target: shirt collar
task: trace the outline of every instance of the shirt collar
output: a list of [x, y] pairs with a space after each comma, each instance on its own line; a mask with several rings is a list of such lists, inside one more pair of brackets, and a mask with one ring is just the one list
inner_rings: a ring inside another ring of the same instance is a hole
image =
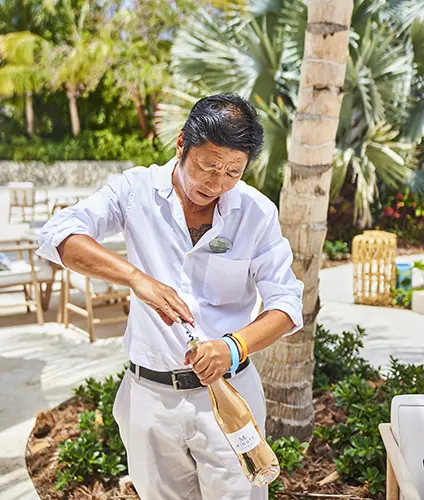
[[[163, 166], [158, 168], [157, 169], [154, 175], [153, 186], [163, 198], [169, 198], [171, 195], [173, 190], [172, 179], [172, 173], [177, 161], [177, 157], [173, 157], [170, 161]], [[233, 209], [239, 209], [241, 205], [241, 196], [239, 188], [239, 183], [237, 183], [235, 187], [221, 196], [218, 203], [219, 214], [224, 217], [228, 215]]]
[[165, 198], [169, 196], [173, 189], [172, 180], [172, 173], [177, 160], [174, 156], [170, 161], [163, 166], [157, 168], [154, 174], [153, 187], [158, 190], [159, 194]]

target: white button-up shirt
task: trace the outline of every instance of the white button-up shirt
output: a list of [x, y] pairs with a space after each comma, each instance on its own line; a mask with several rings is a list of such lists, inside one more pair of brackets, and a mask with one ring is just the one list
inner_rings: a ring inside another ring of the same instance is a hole
[[[128, 170], [88, 198], [80, 201], [74, 206], [61, 210], [43, 227], [39, 242], [38, 255], [63, 266], [56, 247], [70, 234], [85, 234], [100, 242], [106, 237], [123, 231], [130, 263], [150, 276], [174, 288], [188, 306], [195, 319], [197, 336], [202, 340], [214, 340], [229, 332], [235, 332], [248, 324], [259, 293], [263, 301], [265, 311], [276, 309], [288, 314], [296, 326], [288, 334], [293, 333], [302, 327], [302, 283], [296, 279], [291, 269], [292, 254], [288, 241], [282, 237], [276, 206], [257, 190], [240, 180], [232, 190], [221, 196], [215, 208], [212, 228], [193, 246], [182, 208], [172, 184], [172, 173], [176, 162], [175, 158], [164, 166], [138, 167]], [[132, 362], [154, 370], [165, 371], [182, 368], [188, 340], [184, 327], [178, 324], [168, 327], [155, 311], [138, 299], [131, 290], [131, 306], [123, 342], [128, 356]], [[214, 253], [209, 245], [217, 236], [231, 241], [231, 249], [225, 253]]]

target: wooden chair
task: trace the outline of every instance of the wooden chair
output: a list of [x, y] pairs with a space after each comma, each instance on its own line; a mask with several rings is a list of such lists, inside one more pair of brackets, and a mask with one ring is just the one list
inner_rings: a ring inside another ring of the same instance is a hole
[[20, 293], [24, 292], [24, 301], [11, 304], [0, 304], [0, 308], [9, 308], [20, 305], [25, 305], [28, 313], [31, 311], [30, 306], [35, 306], [36, 310], [37, 320], [40, 326], [44, 324], [42, 295], [40, 287], [40, 283], [52, 283], [54, 279], [54, 271], [48, 262], [43, 259], [34, 259], [34, 253], [38, 246], [34, 244], [11, 244], [13, 245], [0, 246], [0, 252], [5, 253], [14, 253], [17, 258], [11, 261], [11, 270], [0, 270], [0, 293]]
[[388, 423], [383, 423], [379, 425], [379, 430], [385, 446], [387, 454], [386, 500], [399, 500], [401, 494], [404, 500], [420, 500], [420, 497], [415, 487], [401, 452], [392, 432], [392, 426]]
[[[87, 318], [87, 328], [89, 337], [91, 342], [95, 341], [94, 329], [95, 325], [102, 324], [112, 324], [126, 321], [129, 310], [129, 301], [130, 291], [128, 287], [113, 284], [97, 279], [88, 277], [67, 269], [64, 271], [62, 300], [63, 316], [63, 321], [66, 328], [70, 326], [70, 311], [86, 318]], [[123, 256], [127, 255], [124, 239], [112, 238], [109, 242], [102, 244], [105, 248], [119, 255]], [[123, 314], [103, 318], [95, 317], [94, 312], [98, 309], [114, 306], [118, 303], [122, 303]], [[70, 294], [71, 289], [79, 289], [85, 296], [85, 308], [71, 303]]]
[[[48, 217], [50, 216], [47, 190], [44, 188], [44, 198], [40, 200], [36, 200], [36, 190], [34, 184], [31, 182], [8, 182], [9, 200], [9, 213], [8, 220], [10, 224], [14, 212], [18, 211], [21, 222], [33, 221], [35, 217], [35, 210], [37, 206], [43, 207], [42, 214]], [[29, 214], [27, 213], [26, 209], [29, 209]], [[28, 214], [30, 218], [27, 219]]]

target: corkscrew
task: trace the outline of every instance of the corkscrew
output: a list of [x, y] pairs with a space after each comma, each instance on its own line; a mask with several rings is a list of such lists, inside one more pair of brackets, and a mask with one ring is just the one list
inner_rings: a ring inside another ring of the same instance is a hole
[[199, 338], [194, 335], [195, 332], [193, 327], [185, 320], [181, 317], [182, 325], [183, 325], [185, 329], [185, 333], [187, 334], [189, 341], [188, 339], [187, 343], [191, 351], [195, 350], [199, 345], [200, 343]]

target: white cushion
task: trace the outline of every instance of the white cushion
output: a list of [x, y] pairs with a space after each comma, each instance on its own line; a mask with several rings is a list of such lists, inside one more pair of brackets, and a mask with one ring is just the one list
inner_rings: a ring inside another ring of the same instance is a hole
[[17, 189], [15, 188], [22, 189], [27, 189], [34, 188], [34, 183], [32, 182], [10, 182], [6, 185], [10, 188]]
[[110, 251], [115, 252], [126, 250], [126, 244], [123, 236], [121, 232], [118, 234], [107, 238], [101, 242], [100, 243], [104, 248]]
[[[5, 287], [23, 284], [32, 283], [31, 267], [28, 261], [22, 260], [17, 261], [12, 261], [11, 266], [11, 270], [0, 271], [0, 287]], [[53, 277], [53, 270], [50, 264], [44, 260], [34, 260], [37, 281], [40, 282], [52, 281]]]
[[[129, 288], [124, 286], [112, 284], [108, 282], [98, 279], [94, 278], [90, 278], [91, 292], [97, 294], [114, 293], [114, 292], [118, 293], [129, 292]], [[85, 276], [74, 271], [71, 271], [70, 278], [71, 286], [85, 292]]]
[[412, 293], [412, 302], [411, 307], [413, 312], [424, 315], [424, 290], [417, 290]]

